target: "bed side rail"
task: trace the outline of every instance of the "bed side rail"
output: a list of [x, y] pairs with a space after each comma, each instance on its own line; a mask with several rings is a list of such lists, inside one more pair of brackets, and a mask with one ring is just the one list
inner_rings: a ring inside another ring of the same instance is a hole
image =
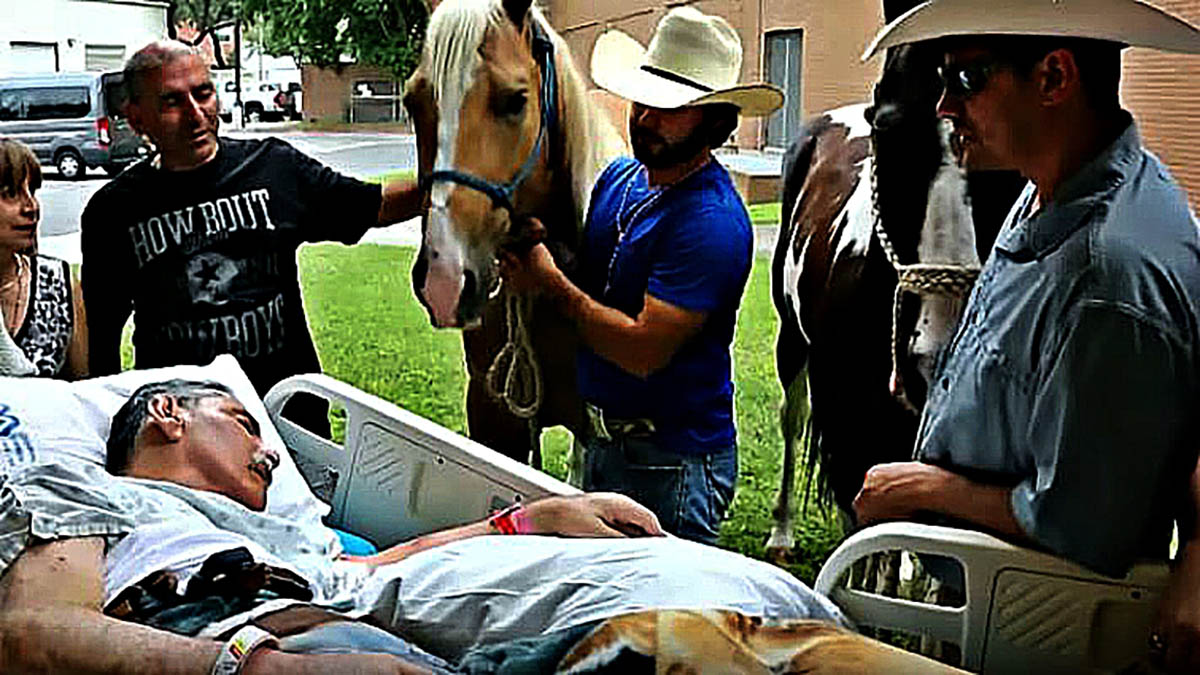
[[[901, 630], [959, 644], [962, 654], [962, 666], [973, 671], [1034, 673], [1039, 672], [1116, 672], [1144, 659], [1148, 650], [1148, 635], [1170, 571], [1165, 562], [1138, 563], [1124, 578], [1107, 577], [1060, 558], [1013, 545], [981, 532], [912, 523], [887, 523], [864, 529], [848, 538], [823, 565], [814, 588], [836, 602], [857, 625]], [[959, 608], [930, 605], [847, 588], [844, 581], [852, 565], [864, 556], [896, 550], [951, 558], [961, 563], [965, 578], [965, 604]]]
[[[508, 504], [549, 495], [578, 493], [577, 489], [373, 395], [320, 373], [291, 376], [273, 387], [265, 397], [266, 407], [302, 472], [317, 494], [330, 502], [332, 509], [327, 524], [367, 537], [381, 547], [431, 531], [475, 521]], [[297, 392], [308, 392], [346, 410], [345, 445], [339, 445], [315, 435], [280, 415], [286, 401]]]

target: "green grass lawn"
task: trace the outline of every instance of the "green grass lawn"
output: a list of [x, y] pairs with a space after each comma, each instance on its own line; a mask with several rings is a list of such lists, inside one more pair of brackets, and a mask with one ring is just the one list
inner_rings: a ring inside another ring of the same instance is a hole
[[406, 179], [410, 180], [415, 178], [416, 174], [416, 169], [401, 169], [387, 172], [366, 178], [365, 181], [369, 183], [382, 184], [399, 179]]
[[773, 225], [779, 225], [781, 218], [781, 202], [766, 203], [749, 205], [748, 210], [752, 224], [756, 226]]
[[[434, 330], [412, 292], [408, 275], [414, 251], [408, 248], [362, 245], [350, 248], [332, 244], [305, 247], [301, 252], [300, 263], [309, 320], [326, 373], [459, 432], [464, 432], [463, 391], [465, 376], [459, 333]], [[778, 322], [769, 298], [768, 260], [760, 257], [755, 263], [739, 317], [734, 353], [737, 418], [741, 463], [737, 495], [721, 534], [721, 545], [761, 559], [770, 524], [770, 512], [778, 480], [782, 442], [778, 426], [780, 390], [772, 357]], [[798, 519], [796, 561], [788, 567], [809, 583], [841, 535], [835, 518], [810, 506], [804, 517]], [[560, 428], [544, 435], [545, 469], [561, 479], [565, 474], [565, 457], [571, 436]]]

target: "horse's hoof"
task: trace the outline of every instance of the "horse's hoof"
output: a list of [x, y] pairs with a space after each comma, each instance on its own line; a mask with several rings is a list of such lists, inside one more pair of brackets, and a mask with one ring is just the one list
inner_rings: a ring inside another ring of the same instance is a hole
[[793, 551], [792, 547], [767, 546], [765, 553], [765, 557], [768, 562], [777, 566], [782, 566], [790, 564], [794, 561]]

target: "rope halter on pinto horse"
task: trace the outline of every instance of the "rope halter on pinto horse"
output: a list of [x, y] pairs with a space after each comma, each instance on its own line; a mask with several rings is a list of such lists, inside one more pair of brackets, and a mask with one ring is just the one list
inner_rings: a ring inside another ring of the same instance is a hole
[[952, 298], [963, 298], [970, 292], [980, 273], [980, 266], [945, 264], [902, 264], [883, 225], [878, 203], [876, 164], [872, 162], [871, 173], [873, 231], [879, 241], [887, 259], [897, 274], [897, 284], [894, 292], [892, 318], [891, 347], [892, 371], [890, 377], [889, 388], [893, 396], [908, 410], [917, 415], [921, 412], [907, 394], [899, 368], [900, 351], [899, 338], [902, 298], [906, 292], [921, 295], [937, 294]]
[[[540, 104], [540, 128], [533, 148], [515, 175], [507, 183], [499, 184], [472, 174], [453, 169], [434, 171], [421, 179], [421, 190], [428, 191], [437, 182], [453, 183], [481, 192], [490, 198], [494, 206], [506, 210], [510, 218], [509, 240], [513, 246], [531, 245], [538, 242], [521, 238], [525, 233], [512, 231], [524, 220], [514, 211], [513, 196], [522, 183], [532, 175], [547, 137], [556, 127], [557, 78], [553, 43], [537, 21], [531, 21], [531, 50], [541, 73]], [[532, 309], [532, 302], [529, 297], [505, 290], [500, 286], [496, 292], [504, 292], [506, 316], [506, 345], [497, 353], [485, 377], [489, 394], [506, 405], [510, 413], [521, 419], [532, 419], [540, 408], [543, 396], [543, 383], [539, 366], [531, 343], [527, 321]]]

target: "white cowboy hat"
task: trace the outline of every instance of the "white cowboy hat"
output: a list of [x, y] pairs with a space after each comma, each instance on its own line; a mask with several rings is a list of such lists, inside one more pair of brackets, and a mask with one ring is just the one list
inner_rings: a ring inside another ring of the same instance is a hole
[[722, 17], [706, 15], [691, 7], [679, 7], [668, 12], [659, 23], [647, 49], [622, 31], [612, 30], [601, 35], [596, 42], [591, 59], [592, 78], [597, 85], [623, 98], [655, 108], [672, 109], [687, 106], [729, 102], [738, 107], [743, 116], [761, 116], [769, 114], [782, 107], [784, 96], [780, 89], [768, 84], [738, 84], [742, 63], [741, 38]]
[[1134, 46], [1189, 53], [1200, 53], [1200, 31], [1181, 19], [1137, 0], [929, 0], [905, 13], [880, 31], [865, 51], [862, 60], [867, 60], [880, 51], [893, 46], [948, 36], [988, 34], [1055, 36], [1090, 38]]

